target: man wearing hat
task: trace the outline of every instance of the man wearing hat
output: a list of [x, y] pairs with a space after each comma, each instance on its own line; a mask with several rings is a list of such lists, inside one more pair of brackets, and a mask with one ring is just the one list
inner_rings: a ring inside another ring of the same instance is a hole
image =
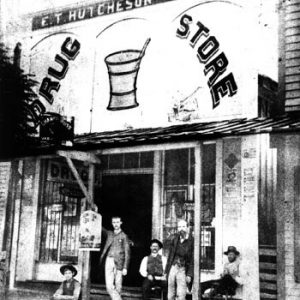
[[141, 263], [139, 273], [145, 278], [142, 285], [142, 292], [143, 300], [147, 300], [151, 298], [150, 297], [151, 288], [155, 286], [159, 286], [162, 290], [164, 296], [167, 288], [165, 269], [167, 261], [166, 257], [160, 254], [159, 253], [163, 246], [161, 242], [157, 239], [152, 239], [150, 243], [150, 248], [151, 252], [149, 256], [144, 257]]
[[67, 299], [74, 300], [78, 300], [79, 298], [81, 289], [80, 284], [74, 277], [77, 275], [77, 271], [75, 267], [72, 265], [63, 265], [60, 269], [61, 274], [65, 277], [65, 280], [63, 281], [58, 289], [53, 296], [53, 299], [58, 300]]
[[[211, 297], [218, 294], [224, 294], [228, 293], [229, 294], [234, 295], [237, 287], [243, 283], [240, 276], [239, 267], [239, 260], [237, 259], [240, 253], [235, 246], [228, 246], [228, 250], [223, 253], [228, 256], [228, 261], [224, 265], [223, 273], [221, 274], [221, 278], [216, 280], [212, 280], [201, 283], [201, 292], [204, 298], [207, 296], [207, 298]], [[209, 294], [204, 294], [205, 291], [210, 288], [212, 289]]]

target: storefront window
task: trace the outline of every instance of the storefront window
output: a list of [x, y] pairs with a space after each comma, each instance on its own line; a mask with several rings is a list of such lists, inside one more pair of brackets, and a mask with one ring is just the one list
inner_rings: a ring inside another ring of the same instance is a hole
[[[77, 184], [73, 179], [66, 165], [58, 162], [49, 162], [46, 166], [46, 179], [44, 184], [43, 193], [41, 204], [41, 231], [40, 254], [40, 262], [69, 262], [76, 263], [78, 254], [78, 235], [81, 206], [83, 195]], [[83, 176], [83, 171], [81, 173]]]
[[193, 234], [194, 220], [194, 166], [195, 162], [194, 155], [194, 149], [192, 148], [185, 149], [169, 150], [165, 151], [164, 182], [164, 197], [162, 205], [163, 211], [163, 239], [167, 249], [168, 242], [177, 229], [177, 223], [179, 219], [185, 219], [188, 223], [191, 229], [191, 233]]
[[127, 153], [115, 154], [103, 155], [100, 157], [101, 161], [101, 166], [103, 170], [115, 170], [130, 169], [153, 168], [154, 151], [146, 151], [144, 152], [137, 152]]
[[201, 269], [205, 270], [209, 270], [214, 269], [215, 263], [215, 227], [214, 223], [215, 215], [215, 181], [216, 159], [216, 155], [215, 144], [209, 144], [207, 145], [203, 145], [202, 162], [202, 190], [201, 217]]
[[[183, 149], [169, 150], [165, 151], [164, 168], [164, 197], [162, 202], [163, 216], [163, 239], [167, 249], [168, 243], [177, 230], [177, 223], [179, 219], [185, 219], [188, 223], [190, 227], [190, 232], [194, 235], [194, 219], [194, 211], [195, 163], [194, 148]], [[215, 144], [203, 145], [202, 162], [202, 191], [201, 200], [202, 198], [201, 209], [202, 213], [201, 218], [201, 269], [209, 270], [214, 269], [215, 254], [215, 230], [214, 226], [215, 210], [215, 179], [216, 157]]]

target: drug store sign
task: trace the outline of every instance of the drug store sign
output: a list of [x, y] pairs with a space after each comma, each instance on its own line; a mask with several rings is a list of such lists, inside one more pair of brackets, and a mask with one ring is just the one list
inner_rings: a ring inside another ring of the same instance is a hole
[[[76, 130], [80, 132], [120, 129], [126, 124], [135, 127], [168, 125], [172, 122], [187, 122], [197, 120], [208, 121], [236, 117], [255, 117], [257, 113], [257, 88], [256, 47], [254, 42], [256, 31], [255, 19], [246, 9], [228, 1], [179, 1], [168, 1], [163, 5], [148, 5], [147, 9], [131, 9], [128, 15], [117, 14], [114, 9], [109, 18], [94, 18], [95, 23], [80, 22], [81, 26], [69, 32], [62, 30], [43, 38], [37, 45], [32, 63], [33, 69], [38, 69], [35, 74], [41, 74], [39, 91], [41, 102], [46, 103], [52, 111], [54, 107], [59, 107], [65, 111], [71, 110], [77, 121]], [[51, 14], [41, 16], [40, 25], [52, 20], [51, 26], [62, 25], [55, 22]], [[46, 26], [35, 26], [35, 30], [39, 29]], [[41, 65], [46, 68], [41, 72]], [[37, 22], [37, 16], [32, 21]], [[70, 55], [64, 55], [67, 50]], [[51, 66], [47, 65], [52, 60]]]

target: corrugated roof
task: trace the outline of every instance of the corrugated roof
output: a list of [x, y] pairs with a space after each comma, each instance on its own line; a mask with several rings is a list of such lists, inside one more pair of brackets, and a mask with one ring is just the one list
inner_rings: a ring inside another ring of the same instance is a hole
[[166, 127], [131, 129], [85, 134], [76, 136], [74, 143], [75, 148], [87, 149], [131, 145], [169, 142], [182, 140], [211, 139], [220, 137], [250, 134], [288, 132], [300, 131], [300, 112], [271, 118], [258, 118], [248, 119], [244, 118], [210, 122], [204, 122], [184, 124], [174, 125]]

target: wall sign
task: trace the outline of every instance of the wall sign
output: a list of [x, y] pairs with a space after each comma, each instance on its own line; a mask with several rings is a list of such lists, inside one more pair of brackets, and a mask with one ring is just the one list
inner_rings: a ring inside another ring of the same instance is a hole
[[87, 5], [76, 8], [69, 8], [59, 11], [35, 16], [32, 21], [32, 30], [36, 30], [65, 24], [79, 21], [93, 18], [116, 13], [132, 10], [138, 8], [144, 7], [161, 3], [172, 1], [175, 0], [109, 0], [107, 1], [102, 1], [91, 5]]
[[[202, 64], [204, 64], [204, 72], [205, 76], [208, 76], [208, 85], [213, 99], [212, 103], [213, 109], [220, 104], [220, 99], [226, 95], [232, 96], [236, 93], [238, 88], [236, 82], [232, 73], [228, 73], [222, 79], [218, 80], [222, 74], [226, 72], [228, 64], [228, 60], [224, 52], [220, 52], [220, 45], [216, 37], [209, 34], [209, 29], [199, 21], [194, 21], [197, 26], [197, 30], [192, 35], [189, 42], [192, 48], [197, 47], [197, 57]], [[181, 27], [177, 29], [177, 37], [187, 39], [190, 35], [190, 28], [189, 24], [193, 22], [193, 18], [189, 14], [184, 14], [180, 20]], [[201, 37], [205, 37], [205, 40], [201, 43], [197, 43]]]
[[[81, 23], [69, 31], [63, 26], [55, 32], [51, 29], [41, 38], [40, 33], [33, 33], [39, 40], [32, 49], [31, 72], [35, 74], [40, 84], [39, 88], [40, 102], [36, 103], [33, 111], [36, 115], [51, 112], [75, 117], [75, 134], [81, 133], [117, 130], [130, 127], [134, 128], [164, 126], [168, 126], [170, 122], [211, 121], [225, 119], [257, 116], [257, 73], [254, 48], [255, 27], [252, 16], [243, 7], [228, 1], [211, 1], [181, 0], [173, 1], [121, 0], [119, 1], [106, 1], [74, 9], [66, 9], [59, 12], [39, 16], [44, 27], [64, 24], [87, 18], [94, 18], [98, 6], [104, 7], [111, 16]], [[118, 7], [131, 7], [126, 14], [114, 14]], [[133, 10], [133, 7], [150, 6], [144, 9]], [[70, 20], [63, 21], [66, 15], [72, 16]], [[165, 2], [165, 7], [153, 5]], [[57, 21], [48, 21], [52, 18]]]

